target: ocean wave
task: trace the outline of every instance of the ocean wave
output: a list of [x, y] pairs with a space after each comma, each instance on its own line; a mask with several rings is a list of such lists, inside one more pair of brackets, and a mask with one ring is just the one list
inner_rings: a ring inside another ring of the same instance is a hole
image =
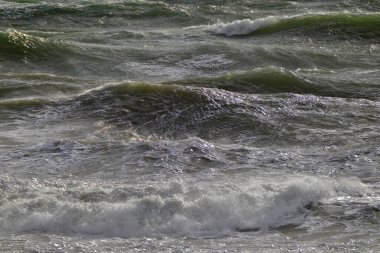
[[190, 184], [169, 182], [164, 186], [151, 186], [135, 188], [131, 187], [97, 186], [86, 183], [86, 187], [76, 186], [74, 182], [68, 185], [57, 182], [52, 183], [32, 181], [28, 182], [17, 181], [3, 178], [0, 183], [2, 197], [0, 209], [0, 226], [3, 231], [22, 233], [43, 233], [82, 234], [99, 235], [105, 237], [152, 237], [164, 235], [175, 236], [215, 236], [237, 232], [253, 231], [263, 229], [275, 229], [289, 224], [298, 225], [303, 224], [309, 215], [314, 215], [312, 209], [320, 204], [327, 203], [338, 197], [355, 197], [362, 198], [370, 190], [359, 181], [347, 179], [335, 180], [301, 176], [299, 179], [274, 181], [266, 180], [266, 184], [248, 181], [239, 185], [231, 183], [227, 185], [215, 183], [211, 184]]
[[[15, 99], [8, 99], [0, 100], [0, 106], [12, 110], [25, 110], [36, 109], [42, 113], [34, 113], [35, 117], [54, 118], [58, 112], [60, 118], [81, 119], [85, 118], [90, 122], [99, 120], [112, 131], [122, 130], [126, 139], [135, 136], [154, 136], [160, 139], [179, 139], [194, 136], [207, 140], [212, 139], [226, 139], [226, 132], [229, 140], [242, 141], [242, 136], [252, 136], [252, 142], [266, 136], [276, 135], [276, 126], [272, 118], [275, 113], [271, 107], [260, 101], [253, 95], [241, 94], [218, 89], [145, 83], [124, 82], [120, 83], [110, 84], [87, 90], [78, 95], [54, 98], [54, 96], [42, 97], [22, 97]], [[293, 134], [281, 134], [281, 138], [287, 138]]]
[[[185, 85], [129, 82], [112, 83], [82, 91], [78, 94], [62, 96], [22, 97], [0, 100], [0, 106], [14, 110], [35, 109], [34, 115], [38, 118], [56, 118], [58, 113], [60, 119], [85, 120], [90, 124], [101, 121], [103, 126], [110, 132], [121, 132], [125, 139], [132, 139], [136, 136], [145, 136], [148, 140], [151, 136], [155, 139], [166, 139], [171, 140], [192, 137], [221, 142], [248, 143], [257, 145], [267, 143], [269, 138], [278, 143], [299, 143], [310, 141], [299, 138], [300, 127], [317, 124], [319, 128], [328, 127], [340, 124], [328, 107], [337, 110], [346, 110], [347, 100], [313, 95], [309, 94], [332, 95], [342, 97], [344, 88], [333, 93], [335, 87], [330, 87], [324, 83], [313, 86], [305, 81], [298, 82], [292, 75], [277, 69], [273, 71], [280, 71], [280, 77], [286, 80], [277, 84], [278, 80], [272, 81], [273, 85], [269, 88], [265, 86], [266, 78], [276, 77], [272, 72], [261, 74], [261, 70], [257, 70], [242, 77], [238, 75], [224, 81], [226, 85], [236, 86], [254, 85], [253, 80], [259, 84], [248, 93], [227, 91], [222, 88], [208, 87], [222, 82], [218, 80], [208, 80], [200, 82], [199, 87]], [[272, 94], [281, 92], [276, 86], [289, 85], [279, 95], [258, 95], [257, 93], [267, 93]], [[359, 97], [353, 89], [351, 93], [345, 92], [352, 97]], [[259, 92], [251, 93], [253, 89], [263, 89]], [[291, 127], [297, 122], [299, 123], [297, 128]], [[325, 127], [322, 122], [330, 122]], [[308, 95], [291, 94], [296, 93], [303, 93]], [[263, 75], [265, 83], [257, 82], [262, 81]]]
[[39, 101], [54, 99], [60, 96], [70, 100], [75, 99], [86, 105], [95, 105], [101, 103], [112, 103], [128, 96], [129, 100], [120, 101], [120, 104], [133, 108], [136, 100], [146, 99], [157, 105], [158, 101], [174, 105], [191, 107], [199, 105], [212, 104], [216, 108], [221, 108], [225, 105], [243, 104], [256, 98], [251, 95], [264, 94], [276, 94], [280, 93], [312, 95], [330, 97], [377, 99], [377, 85], [370, 83], [365, 85], [352, 81], [336, 79], [341, 78], [325, 74], [320, 77], [307, 70], [292, 71], [277, 67], [255, 68], [245, 72], [236, 72], [214, 77], [202, 77], [170, 81], [159, 84], [128, 81], [130, 82], [111, 83], [103, 85], [98, 81], [88, 80], [66, 76], [60, 76], [44, 74], [1, 74], [0, 99], [4, 100], [3, 105], [11, 101], [35, 98]]
[[347, 36], [356, 36], [360, 35], [364, 38], [376, 38], [380, 36], [379, 28], [380, 24], [380, 13], [367, 13], [363, 14], [355, 13], [317, 13], [315, 14], [307, 14], [291, 16], [286, 16], [282, 17], [278, 16], [271, 16], [263, 18], [259, 18], [254, 20], [248, 19], [234, 21], [230, 23], [223, 23], [210, 26], [208, 29], [216, 34], [228, 36], [235, 36], [252, 35], [267, 34], [285, 31], [290, 29], [301, 30], [305, 33], [310, 34], [316, 34], [319, 30], [331, 35], [342, 33], [347, 30], [349, 33], [343, 33]]
[[[207, 140], [219, 141], [223, 144], [227, 141], [238, 143], [254, 143], [258, 145], [269, 138], [277, 142], [297, 143], [305, 141], [297, 138], [299, 128], [288, 127], [297, 121], [302, 125], [316, 122], [321, 127], [320, 121], [330, 119], [336, 124], [335, 115], [332, 119], [327, 112], [331, 106], [340, 109], [346, 102], [345, 98], [338, 100], [328, 97], [319, 97], [314, 95], [308, 90], [305, 95], [283, 94], [270, 96], [227, 91], [223, 89], [175, 85], [156, 84], [146, 83], [125, 82], [108, 85], [87, 91], [66, 105], [76, 105], [71, 111], [70, 117], [97, 119], [101, 120], [115, 129], [122, 129], [126, 132], [132, 132], [144, 136], [156, 136], [163, 139], [181, 139], [193, 136]], [[319, 93], [323, 93], [326, 87], [321, 86]], [[339, 90], [335, 95], [339, 95]], [[325, 112], [321, 115], [321, 110]]]

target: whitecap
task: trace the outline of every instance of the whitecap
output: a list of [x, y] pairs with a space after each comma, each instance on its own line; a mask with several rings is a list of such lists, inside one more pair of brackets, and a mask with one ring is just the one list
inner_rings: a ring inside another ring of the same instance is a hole
[[245, 35], [249, 34], [261, 28], [266, 27], [275, 23], [279, 21], [279, 19], [275, 17], [271, 16], [269, 16], [264, 18], [260, 18], [253, 20], [249, 19], [237, 20], [230, 23], [223, 23], [214, 25], [210, 27], [210, 30], [216, 34], [228, 36], [232, 36]]

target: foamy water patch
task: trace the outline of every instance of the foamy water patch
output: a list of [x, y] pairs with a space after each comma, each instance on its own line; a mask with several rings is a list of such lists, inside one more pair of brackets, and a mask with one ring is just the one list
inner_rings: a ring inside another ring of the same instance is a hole
[[285, 180], [246, 180], [240, 183], [232, 183], [214, 182], [211, 186], [208, 182], [190, 183], [168, 182], [164, 185], [128, 186], [124, 184], [104, 186], [86, 183], [76, 184], [72, 182], [40, 182], [34, 179], [28, 183], [6, 179], [0, 181], [1, 196], [0, 215], [0, 228], [5, 231], [23, 233], [39, 233], [44, 232], [70, 234], [77, 233], [110, 237], [135, 237], [167, 235], [172, 236], [201, 236], [229, 234], [238, 231], [251, 231], [278, 227], [290, 224], [301, 225], [311, 212], [310, 208], [330, 199], [343, 196], [364, 196], [369, 189], [359, 181], [349, 179], [337, 180], [300, 176], [299, 179]]

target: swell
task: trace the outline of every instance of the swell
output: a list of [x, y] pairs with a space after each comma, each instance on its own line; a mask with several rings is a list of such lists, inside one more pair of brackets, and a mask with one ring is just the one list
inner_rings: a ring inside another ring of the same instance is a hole
[[72, 16], [77, 18], [82, 17], [96, 18], [103, 17], [141, 18], [163, 17], [180, 16], [187, 16], [187, 14], [179, 8], [173, 7], [165, 3], [161, 2], [133, 1], [125, 1], [127, 2], [111, 3], [103, 3], [79, 5], [53, 4], [45, 4], [47, 3], [26, 5], [15, 7], [3, 7], [0, 11], [0, 19], [9, 20], [39, 18], [45, 18], [49, 16]]
[[[74, 79], [75, 83], [70, 83], [70, 78], [61, 77], [57, 77], [41, 74], [35, 76], [31, 74], [19, 75], [11, 75], [3, 74], [0, 86], [0, 101], [2, 106], [13, 105], [22, 105], [27, 104], [38, 105], [42, 105], [46, 102], [51, 102], [50, 98], [54, 98], [54, 94], [65, 93], [72, 96], [63, 97], [61, 104], [76, 102], [85, 108], [91, 107], [95, 108], [110, 105], [115, 106], [119, 104], [128, 107], [124, 110], [135, 109], [140, 110], [139, 102], [150, 100], [155, 103], [149, 104], [144, 104], [152, 109], [159, 104], [158, 101], [162, 101], [163, 103], [182, 104], [186, 106], [191, 105], [196, 106], [210, 100], [218, 100], [218, 92], [210, 89], [204, 89], [171, 85], [165, 85], [149, 83], [135, 82], [110, 83], [94, 88], [88, 88], [95, 83], [86, 83], [86, 80]], [[41, 93], [39, 97], [35, 97], [36, 93]], [[222, 102], [223, 97], [219, 98]], [[46, 80], [38, 80], [42, 78]], [[232, 95], [231, 100], [234, 100]]]
[[[155, 106], [159, 104], [168, 108], [161, 108], [163, 112], [170, 107], [172, 112], [182, 110], [175, 108], [187, 107], [186, 111], [192, 108], [212, 103], [212, 107], [221, 108], [225, 105], [238, 104], [251, 94], [301, 94], [330, 97], [349, 98], [362, 98], [372, 100], [378, 100], [379, 88], [374, 79], [368, 84], [361, 75], [355, 82], [355, 76], [350, 77], [350, 81], [343, 79], [340, 75], [336, 77], [330, 77], [326, 74], [318, 76], [306, 70], [292, 71], [276, 67], [268, 67], [266, 68], [258, 68], [244, 72], [231, 73], [215, 77], [202, 77], [170, 81], [159, 84], [136, 82], [109, 83], [99, 87], [99, 82], [95, 81], [64, 76], [58, 76], [43, 74], [1, 74], [0, 97], [3, 106], [11, 100], [13, 105], [17, 99], [24, 99], [35, 98], [39, 101], [49, 100], [60, 96], [78, 100], [83, 105], [105, 106], [111, 104], [119, 104], [125, 106], [131, 110], [145, 108], [146, 111], [156, 110]], [[95, 86], [99, 88], [90, 89]], [[343, 75], [348, 75], [344, 71]], [[357, 80], [362, 79], [362, 83]]]
[[[193, 86], [222, 89], [229, 91], [253, 94], [272, 94], [281, 93], [310, 94], [320, 96], [338, 97], [345, 98], [357, 98], [376, 99], [378, 91], [378, 87], [373, 87], [370, 85], [364, 85], [354, 82], [339, 82], [333, 81], [312, 79], [293, 71], [289, 71], [282, 68], [274, 67], [268, 67], [266, 68], [259, 68], [249, 71], [241, 73], [232, 73], [217, 77], [205, 78], [197, 78], [166, 82], [165, 84], [173, 84], [189, 86]], [[371, 88], [372, 92], [366, 92], [370, 90]]]
[[[73, 95], [56, 98], [52, 95], [40, 98], [21, 97], [16, 99], [10, 99], [0, 100], [0, 106], [16, 111], [31, 110], [36, 109], [39, 113], [34, 113], [38, 119], [39, 114], [49, 122], [49, 118], [57, 118], [57, 112], [61, 121], [66, 119], [82, 121], [95, 125], [100, 123], [108, 131], [122, 133], [125, 138], [133, 138], [133, 136], [143, 136], [164, 139], [181, 139], [191, 137], [196, 137], [206, 140], [212, 140], [222, 142], [249, 143], [257, 145], [266, 145], [270, 143], [285, 144], [305, 142], [302, 138], [296, 138], [299, 134], [301, 127], [335, 128], [340, 126], [343, 119], [337, 121], [334, 115], [328, 108], [336, 108], [333, 110], [346, 110], [346, 100], [320, 97], [308, 95], [330, 96], [356, 98], [362, 96], [376, 96], [376, 92], [369, 92], [360, 87], [335, 86], [324, 83], [311, 82], [307, 79], [300, 76], [295, 72], [286, 71], [282, 69], [269, 68], [267, 69], [257, 69], [246, 73], [228, 75], [220, 77], [197, 80], [184, 80], [175, 84], [171, 83], [159, 84], [131, 82], [113, 83], [87, 90], [78, 95]], [[308, 94], [303, 96], [294, 94]], [[327, 112], [321, 114], [321, 110]], [[293, 126], [298, 123], [298, 127]]]
[[380, 27], [380, 13], [368, 13], [364, 14], [344, 13], [324, 13], [320, 14], [309, 14], [281, 17], [271, 16], [264, 18], [260, 18], [253, 20], [249, 19], [239, 20], [230, 23], [214, 25], [210, 27], [210, 30], [217, 34], [228, 36], [235, 36], [252, 35], [269, 34], [291, 30], [301, 31], [302, 34], [315, 35], [319, 35], [323, 33], [327, 35], [341, 35], [354, 37], [359, 36], [363, 38], [376, 38], [380, 37], [380, 30], [377, 28]]

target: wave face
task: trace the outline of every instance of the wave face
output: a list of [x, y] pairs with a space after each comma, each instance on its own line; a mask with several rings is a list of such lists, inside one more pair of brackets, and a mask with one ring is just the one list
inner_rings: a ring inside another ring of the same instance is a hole
[[238, 20], [231, 23], [221, 24], [211, 26], [210, 30], [217, 34], [229, 36], [255, 35], [276, 33], [291, 30], [302, 30], [302, 33], [313, 35], [324, 33], [331, 35], [359, 36], [366, 38], [377, 38], [380, 36], [379, 31], [377, 28], [380, 24], [380, 14], [374, 14], [332, 13], [328, 13], [324, 14], [309, 14], [284, 17], [276, 17], [272, 16], [264, 18], [260, 18], [253, 20], [250, 19]]
[[[12, 194], [13, 198], [1, 205], [0, 226], [3, 231], [21, 233], [30, 232], [101, 235], [103, 237], [135, 237], [167, 235], [184, 236], [196, 236], [223, 235], [238, 231], [255, 231], [259, 229], [276, 228], [292, 224], [299, 224], [304, 222], [311, 209], [331, 199], [350, 196], [352, 197], [364, 195], [368, 189], [360, 182], [349, 180], [334, 181], [310, 177], [303, 177], [299, 179], [281, 183], [270, 180], [266, 185], [256, 184], [248, 181], [244, 187], [236, 185], [203, 185], [189, 186], [174, 182], [168, 182], [166, 186], [152, 185], [147, 189], [122, 185], [114, 187], [98, 186], [91, 184], [85, 189], [78, 183], [73, 182], [72, 186], [63, 191], [59, 189], [63, 182], [54, 185], [47, 182], [41, 182], [37, 185], [25, 182], [12, 182], [3, 177], [1, 182], [7, 199]], [[34, 189], [23, 195], [22, 190], [27, 188]]]
[[[249, 131], [259, 124], [258, 119], [252, 117], [251, 113], [256, 114], [254, 104], [251, 112], [247, 112], [245, 116], [237, 120], [234, 116], [234, 110], [237, 110], [245, 102], [244, 96], [224, 91], [204, 88], [184, 87], [173, 85], [166, 85], [143, 83], [135, 83], [123, 83], [107, 86], [98, 90], [93, 90], [75, 99], [80, 102], [80, 106], [75, 110], [77, 115], [87, 115], [84, 117], [98, 118], [100, 117], [109, 124], [126, 129], [134, 129], [141, 134], [147, 136], [151, 135], [158, 136], [165, 138], [183, 138], [194, 134], [209, 138], [212, 136], [216, 137], [220, 137], [230, 128], [233, 121], [239, 120], [241, 128], [248, 127], [245, 131]], [[264, 127], [258, 127], [255, 132], [266, 131]], [[219, 129], [223, 121], [230, 122]]]

